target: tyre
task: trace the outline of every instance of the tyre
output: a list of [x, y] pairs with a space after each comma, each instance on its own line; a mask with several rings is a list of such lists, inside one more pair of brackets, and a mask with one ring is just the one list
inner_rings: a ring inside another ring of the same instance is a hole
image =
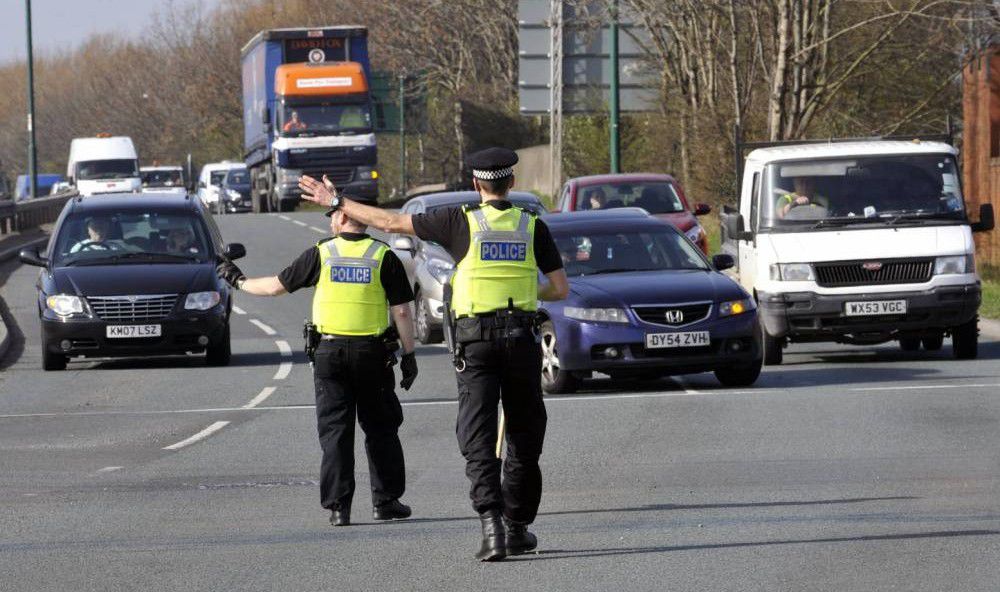
[[899, 343], [901, 350], [907, 352], [913, 352], [919, 350], [921, 343], [921, 338], [900, 338]]
[[952, 338], [953, 354], [956, 359], [975, 359], [978, 355], [978, 315], [971, 320], [956, 327], [952, 328]]
[[421, 293], [418, 288], [415, 295], [415, 317], [414, 322], [415, 336], [418, 341], [423, 344], [433, 344], [440, 343], [443, 339], [443, 329], [431, 327], [431, 320], [432, 318], [428, 302], [423, 298]]
[[562, 369], [558, 354], [558, 346], [554, 324], [547, 320], [541, 325], [542, 375], [542, 387], [545, 392], [555, 394], [562, 394], [575, 392], [579, 385], [579, 378]]
[[783, 354], [784, 338], [774, 337], [768, 333], [762, 319], [758, 317], [759, 342], [763, 360], [763, 364], [769, 366], [776, 366], [781, 364], [783, 360]]
[[922, 344], [925, 350], [930, 351], [939, 351], [942, 347], [944, 338], [943, 334], [936, 334], [932, 336], [922, 338]]
[[42, 353], [42, 365], [44, 371], [58, 371], [65, 370], [67, 366], [68, 360], [67, 356], [50, 352], [47, 348], [43, 346]]
[[283, 200], [276, 195], [274, 199], [276, 206], [273, 211], [280, 212], [290, 212], [295, 210], [295, 202], [292, 200]]
[[209, 366], [225, 366], [229, 365], [231, 358], [231, 348], [230, 329], [227, 322], [223, 336], [219, 343], [214, 345], [210, 345], [206, 350], [206, 361]]
[[763, 364], [763, 359], [756, 359], [748, 365], [742, 365], [716, 369], [714, 373], [719, 382], [725, 386], [730, 387], [743, 387], [753, 385], [758, 378], [761, 372]]

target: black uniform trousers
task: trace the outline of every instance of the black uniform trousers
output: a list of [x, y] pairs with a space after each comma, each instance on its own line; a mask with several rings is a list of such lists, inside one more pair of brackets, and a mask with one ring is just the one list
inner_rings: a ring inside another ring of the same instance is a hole
[[314, 375], [319, 441], [323, 452], [320, 476], [321, 505], [332, 510], [350, 506], [355, 488], [354, 467], [355, 417], [365, 433], [365, 445], [368, 459], [373, 505], [379, 505], [401, 497], [405, 488], [404, 456], [397, 431], [403, 420], [401, 405], [394, 391], [394, 372], [387, 364], [387, 352], [380, 338], [321, 341], [315, 353]]
[[[479, 513], [500, 508], [509, 519], [530, 524], [535, 518], [541, 498], [542, 478], [538, 462], [541, 455], [547, 419], [540, 383], [541, 367], [540, 347], [533, 335], [528, 334], [509, 340], [503, 338], [463, 343], [466, 370], [457, 374], [459, 405], [456, 432], [461, 452], [466, 460], [466, 473], [471, 482], [470, 495], [474, 509]], [[502, 465], [503, 480], [501, 485], [501, 461], [495, 456], [498, 437], [498, 405], [501, 401], [506, 419], [506, 435], [507, 453]]]

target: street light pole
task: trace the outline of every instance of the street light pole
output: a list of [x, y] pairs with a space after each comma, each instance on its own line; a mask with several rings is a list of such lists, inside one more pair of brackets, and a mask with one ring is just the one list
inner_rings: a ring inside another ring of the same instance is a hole
[[620, 134], [619, 123], [620, 119], [619, 94], [619, 48], [618, 35], [619, 13], [618, 0], [613, 0], [611, 7], [610, 40], [610, 53], [609, 57], [610, 67], [610, 99], [609, 103], [610, 113], [610, 172], [614, 174], [620, 173]]
[[28, 102], [27, 129], [29, 137], [29, 163], [30, 197], [35, 199], [37, 192], [37, 173], [36, 150], [34, 120], [34, 98], [32, 32], [31, 9], [31, 0], [25, 0], [27, 56], [27, 78]]
[[399, 89], [398, 106], [399, 110], [400, 166], [400, 185], [401, 195], [404, 199], [406, 195], [407, 180], [406, 145], [405, 104], [405, 85], [406, 77], [405, 72], [399, 75]]

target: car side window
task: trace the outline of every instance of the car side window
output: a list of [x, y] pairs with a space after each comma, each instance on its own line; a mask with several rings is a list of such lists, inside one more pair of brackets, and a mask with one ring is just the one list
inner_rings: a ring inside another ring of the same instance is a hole
[[220, 230], [210, 212], [206, 211], [201, 211], [201, 216], [205, 223], [208, 229], [212, 239], [212, 242], [215, 246], [216, 251], [220, 253], [224, 250], [224, 242]]
[[756, 232], [758, 225], [758, 210], [760, 181], [760, 173], [756, 171], [753, 175], [751, 195], [750, 228], [752, 232]]
[[569, 211], [570, 188], [567, 184], [563, 189], [561, 194], [557, 208], [560, 211]]

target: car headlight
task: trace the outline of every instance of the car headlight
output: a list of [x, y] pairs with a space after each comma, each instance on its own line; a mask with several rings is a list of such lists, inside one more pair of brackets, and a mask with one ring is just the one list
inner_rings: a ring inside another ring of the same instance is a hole
[[629, 320], [624, 309], [616, 308], [595, 308], [565, 307], [564, 312], [566, 317], [582, 321], [616, 323], [628, 323]]
[[226, 194], [229, 198], [229, 199], [233, 201], [237, 201], [241, 199], [241, 196], [239, 192], [232, 189], [227, 189]]
[[83, 305], [82, 301], [78, 296], [62, 294], [58, 294], [47, 297], [46, 302], [47, 307], [60, 317], [68, 317], [77, 314], [83, 314]]
[[454, 264], [452, 262], [437, 258], [430, 258], [426, 264], [428, 272], [438, 281], [443, 284], [447, 282], [454, 268]]
[[697, 243], [701, 239], [704, 234], [704, 232], [700, 225], [696, 225], [686, 231], [685, 230], [685, 234], [692, 242]]
[[719, 304], [719, 316], [724, 317], [733, 316], [745, 313], [756, 308], [756, 306], [752, 298], [747, 298], [745, 299], [723, 302]]
[[772, 264], [770, 267], [770, 279], [780, 281], [814, 281], [814, 277], [812, 265], [807, 263], [788, 263], [786, 264]]
[[278, 184], [287, 185], [297, 185], [303, 171], [294, 169], [279, 168], [276, 169], [276, 173], [278, 178]]
[[212, 308], [220, 302], [221, 298], [219, 293], [214, 291], [201, 292], [191, 293], [187, 295], [184, 308], [187, 310], [199, 310], [203, 311]]
[[935, 261], [935, 267], [934, 271], [935, 275], [973, 273], [975, 270], [974, 256], [970, 254], [965, 255], [937, 257]]
[[371, 167], [367, 167], [363, 166], [357, 168], [357, 180], [373, 180], [378, 179], [379, 175], [378, 171]]

